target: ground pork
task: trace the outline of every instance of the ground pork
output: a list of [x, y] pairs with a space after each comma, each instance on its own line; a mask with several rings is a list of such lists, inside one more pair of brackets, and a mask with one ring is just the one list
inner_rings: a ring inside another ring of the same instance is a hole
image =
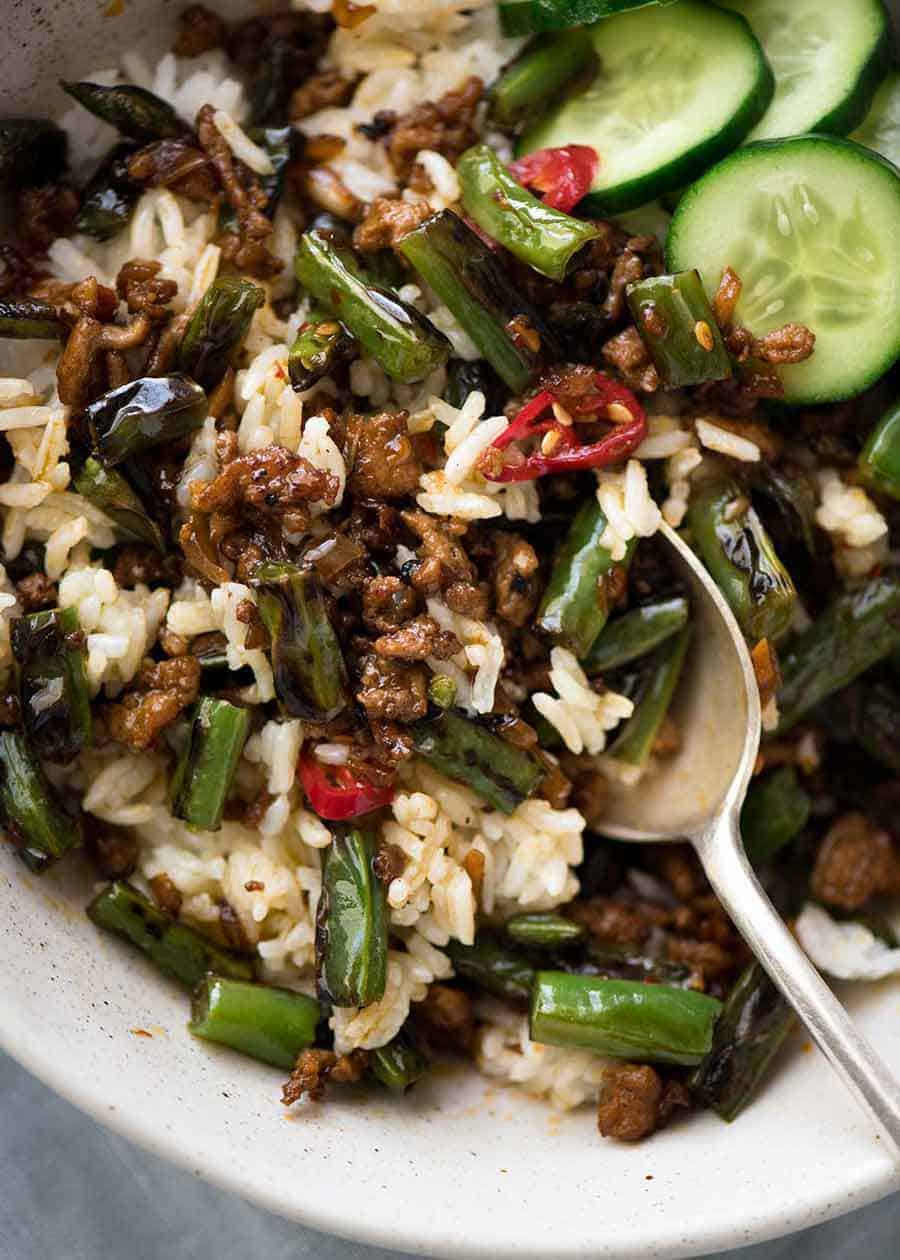
[[823, 841], [815, 862], [811, 879], [811, 888], [814, 895], [826, 904], [850, 911], [860, 908], [875, 895], [892, 890], [898, 882], [898, 861], [890, 836], [870, 823], [863, 814], [854, 811], [844, 814], [833, 823]]
[[351, 415], [346, 428], [345, 454], [352, 465], [349, 478], [350, 491], [363, 499], [388, 500], [409, 496], [417, 490], [423, 469], [407, 430], [407, 412], [394, 412], [369, 416]]
[[360, 1080], [368, 1067], [370, 1056], [367, 1051], [355, 1050], [349, 1054], [339, 1056], [330, 1050], [308, 1049], [301, 1052], [294, 1069], [282, 1092], [282, 1100], [286, 1107], [298, 1101], [305, 1095], [316, 1102], [324, 1096], [326, 1083], [354, 1083]]
[[452, 632], [442, 630], [432, 616], [420, 615], [375, 640], [373, 647], [379, 657], [411, 661], [434, 657], [440, 660], [448, 659], [461, 650], [461, 644]]
[[478, 139], [474, 129], [475, 114], [483, 92], [483, 81], [472, 75], [457, 88], [447, 92], [436, 102], [424, 101], [396, 120], [388, 141], [388, 154], [397, 176], [404, 180], [409, 178], [417, 156], [421, 150], [437, 151], [453, 163]]
[[424, 667], [368, 655], [361, 661], [360, 686], [355, 698], [364, 708], [369, 718], [405, 723], [413, 722], [425, 716], [428, 706], [427, 690], [428, 676]]
[[394, 246], [408, 234], [423, 223], [433, 212], [426, 201], [411, 202], [385, 197], [376, 197], [369, 206], [362, 221], [354, 231], [353, 242], [356, 249], [364, 253]]
[[687, 1088], [680, 1082], [671, 1080], [664, 1083], [657, 1071], [648, 1065], [621, 1063], [604, 1070], [598, 1113], [598, 1127], [602, 1136], [625, 1141], [636, 1141], [648, 1136], [663, 1126], [677, 1107], [689, 1107], [690, 1100]]
[[144, 665], [131, 689], [124, 693], [120, 701], [106, 707], [106, 718], [110, 733], [114, 739], [135, 749], [144, 750], [153, 745], [162, 730], [177, 718], [179, 714], [198, 697], [202, 670], [198, 658], [189, 655], [164, 660], [158, 663], [149, 662]]

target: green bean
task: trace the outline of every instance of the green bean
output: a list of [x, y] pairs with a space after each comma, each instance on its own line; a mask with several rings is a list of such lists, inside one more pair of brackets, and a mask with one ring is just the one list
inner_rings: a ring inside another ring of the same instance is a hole
[[384, 997], [387, 976], [388, 912], [385, 888], [375, 871], [376, 840], [371, 832], [360, 830], [336, 831], [325, 854], [316, 926], [316, 963], [318, 988], [321, 996], [336, 1006], [364, 1007]]
[[[268, 155], [273, 169], [270, 173], [256, 176], [266, 199], [263, 212], [269, 219], [273, 219], [283, 194], [288, 165], [297, 157], [299, 149], [298, 133], [292, 126], [275, 128], [259, 127], [250, 128], [247, 133], [250, 139]], [[220, 207], [218, 225], [219, 234], [237, 233], [239, 229], [238, 217], [233, 207], [226, 203]]]
[[312, 229], [301, 236], [295, 259], [295, 274], [301, 286], [335, 315], [391, 378], [404, 383], [419, 381], [448, 360], [451, 344], [425, 317], [394, 294], [372, 284], [360, 266], [351, 250], [331, 240], [322, 232]]
[[371, 1075], [392, 1092], [403, 1095], [428, 1071], [428, 1061], [414, 1047], [407, 1036], [402, 1031], [386, 1045], [373, 1050], [369, 1068]]
[[854, 729], [856, 740], [870, 757], [896, 774], [900, 774], [900, 691], [885, 678], [870, 682], [865, 679], [859, 681], [859, 700]]
[[77, 613], [74, 607], [35, 612], [17, 618], [11, 623], [10, 636], [21, 716], [26, 733], [38, 755], [51, 761], [68, 762], [92, 743], [92, 721], [83, 634], [79, 630]]
[[328, 722], [351, 702], [346, 668], [338, 638], [329, 618], [320, 582], [314, 572], [293, 565], [270, 562], [258, 566], [254, 575], [259, 612], [271, 639], [271, 656], [276, 692], [282, 711], [291, 716]]
[[648, 277], [629, 285], [626, 291], [626, 300], [636, 325], [664, 385], [672, 389], [728, 378], [732, 375], [732, 365], [698, 272], [694, 270], [670, 275]]
[[606, 624], [608, 615], [607, 580], [618, 566], [628, 569], [634, 549], [633, 540], [629, 543], [625, 558], [615, 563], [610, 551], [600, 543], [608, 523], [604, 512], [593, 496], [585, 501], [573, 520], [568, 534], [554, 560], [552, 571], [537, 613], [537, 626], [574, 651], [578, 658], [586, 656]]
[[240, 958], [221, 948], [199, 932], [171, 916], [127, 882], [119, 880], [110, 884], [97, 895], [87, 908], [88, 917], [99, 927], [124, 939], [141, 951], [161, 970], [174, 977], [189, 989], [194, 989], [208, 973], [236, 980], [252, 980], [254, 967], [249, 960]]
[[190, 318], [177, 352], [176, 365], [179, 371], [191, 377], [206, 390], [211, 390], [218, 384], [235, 357], [248, 332], [254, 312], [266, 301], [265, 290], [245, 279], [231, 275], [219, 275], [208, 287]]
[[225, 805], [243, 748], [249, 733], [251, 722], [250, 711], [222, 699], [205, 696], [200, 698], [193, 712], [190, 733], [170, 785], [172, 814], [199, 830], [214, 831], [220, 828]]
[[489, 92], [489, 113], [492, 120], [501, 127], [513, 127], [523, 122], [536, 111], [542, 110], [563, 96], [580, 75], [594, 65], [596, 58], [592, 42], [583, 30], [572, 30], [544, 36], [529, 43], [522, 54], [504, 70]]
[[896, 499], [900, 499], [900, 400], [890, 406], [869, 434], [858, 461], [859, 475], [865, 484]]
[[682, 596], [674, 596], [634, 608], [607, 623], [595, 641], [583, 663], [587, 674], [601, 673], [621, 667], [645, 656], [687, 626], [689, 614], [688, 600]]
[[42, 185], [57, 179], [65, 169], [68, 143], [67, 135], [59, 126], [45, 119], [26, 118], [0, 119], [0, 188], [15, 188]]
[[252, 685], [254, 681], [254, 675], [250, 666], [242, 666], [235, 670], [230, 669], [228, 657], [228, 643], [225, 635], [218, 632], [210, 632], [191, 639], [190, 653], [199, 660], [203, 674], [203, 691], [210, 692], [220, 688], [234, 689]]
[[515, 180], [507, 168], [487, 145], [479, 144], [466, 151], [457, 163], [463, 205], [470, 217], [493, 239], [499, 242], [515, 256], [541, 274], [560, 283], [564, 279], [574, 256], [590, 241], [599, 237], [601, 228], [546, 205]]
[[60, 315], [56, 308], [42, 301], [27, 299], [9, 301], [0, 299], [0, 337], [14, 339], [39, 339], [56, 340], [60, 338], [64, 330]]
[[533, 1041], [570, 1048], [588, 1049], [615, 1058], [693, 1066], [700, 1062], [711, 1048], [714, 1026], [723, 1005], [714, 998], [694, 991], [661, 985], [567, 974], [563, 972], [541, 971], [535, 976], [530, 1013], [530, 1034]]
[[533, 794], [546, 771], [534, 757], [494, 734], [483, 726], [451, 710], [447, 710], [434, 720], [424, 720], [410, 727], [416, 750], [422, 759], [448, 777], [464, 782], [493, 807], [509, 814], [524, 800]]
[[184, 436], [202, 425], [207, 413], [207, 401], [205, 391], [187, 376], [174, 374], [169, 376], [140, 378], [108, 392], [87, 407], [85, 413], [99, 456], [107, 466], [114, 466], [136, 455]]
[[669, 639], [656, 649], [652, 657], [647, 663], [645, 675], [642, 679], [633, 714], [625, 723], [620, 733], [608, 750], [609, 756], [630, 765], [642, 766], [646, 764], [668, 710], [680, 677], [691, 636], [691, 625], [686, 625], [676, 636]]
[[313, 1044], [321, 1012], [318, 1001], [302, 993], [248, 981], [215, 975], [208, 975], [201, 979], [192, 996], [189, 1031], [199, 1038], [221, 1044], [241, 1053], [284, 1070], [292, 1070], [300, 1052]]
[[504, 926], [505, 933], [518, 945], [523, 947], [547, 950], [561, 949], [583, 941], [586, 934], [585, 927], [555, 912], [547, 911], [520, 914], [508, 920]]
[[476, 985], [487, 993], [502, 999], [523, 1010], [528, 1008], [535, 974], [535, 969], [529, 959], [506, 944], [501, 944], [490, 932], [480, 931], [473, 946], [464, 946], [452, 938], [446, 949], [453, 962], [456, 975]]
[[127, 163], [136, 150], [135, 144], [125, 143], [117, 146], [104, 158], [81, 193], [80, 206], [76, 221], [77, 231], [103, 241], [121, 231], [128, 222], [141, 191], [140, 186], [130, 180]]
[[790, 577], [780, 562], [768, 534], [746, 496], [732, 480], [716, 480], [700, 487], [692, 498], [687, 521], [700, 556], [728, 602], [744, 634], [753, 641], [767, 638], [772, 641], [779, 639], [790, 626], [796, 601], [796, 591]]
[[142, 143], [185, 136], [189, 129], [169, 104], [154, 94], [135, 85], [128, 84], [108, 86], [83, 81], [79, 82], [63, 82], [61, 86], [69, 95], [90, 112], [115, 128], [124, 136]]
[[731, 991], [716, 1025], [711, 1048], [688, 1079], [691, 1091], [725, 1120], [731, 1122], [753, 1097], [770, 1065], [795, 1023], [794, 1012], [758, 963], [754, 961], [744, 971]]
[[450, 360], [447, 369], [447, 382], [443, 396], [445, 400], [455, 407], [462, 407], [469, 396], [473, 391], [481, 392], [485, 398], [484, 415], [491, 416], [501, 414], [508, 398], [507, 388], [490, 365], [484, 360], [468, 361], [454, 358]]
[[692, 988], [696, 984], [693, 970], [685, 965], [649, 955], [637, 953], [627, 947], [618, 947], [605, 942], [590, 940], [587, 945], [586, 960], [577, 967], [571, 968], [578, 974], [595, 974], [607, 979], [636, 980], [662, 984], [683, 988]]
[[778, 697], [780, 713], [779, 731], [785, 731], [828, 696], [844, 687], [867, 669], [900, 647], [900, 581], [891, 573], [869, 579], [861, 586], [840, 593], [808, 629], [794, 639], [780, 653], [782, 684]]
[[74, 478], [74, 485], [77, 492], [99, 509], [111, 520], [118, 534], [126, 540], [146, 544], [164, 553], [165, 543], [160, 527], [150, 516], [137, 494], [119, 470], [108, 468], [97, 458], [90, 456], [85, 461], [81, 469]]
[[763, 460], [751, 465], [749, 480], [753, 493], [760, 494], [767, 499], [780, 518], [784, 534], [790, 538], [798, 538], [810, 556], [815, 557], [819, 550], [816, 527], [817, 492], [811, 477], [806, 471], [792, 468], [790, 477]]
[[352, 358], [356, 352], [356, 342], [340, 322], [322, 309], [311, 311], [308, 319], [300, 328], [289, 353], [288, 362], [289, 375], [294, 389], [298, 391], [307, 390], [335, 369], [339, 364]]
[[748, 858], [755, 865], [762, 864], [770, 860], [802, 831], [809, 819], [811, 808], [811, 798], [798, 782], [796, 770], [793, 766], [785, 765], [751, 783], [741, 814], [741, 835]]
[[448, 308], [508, 388], [518, 394], [523, 393], [539, 371], [545, 352], [553, 353], [550, 335], [536, 311], [510, 279], [504, 267], [468, 226], [449, 210], [430, 218], [400, 241], [397, 248]]
[[0, 732], [0, 814], [3, 818], [8, 836], [22, 861], [35, 873], [42, 873], [54, 862], [82, 843], [82, 825], [80, 817], [72, 817], [61, 805], [26, 737], [20, 732], [7, 730]]

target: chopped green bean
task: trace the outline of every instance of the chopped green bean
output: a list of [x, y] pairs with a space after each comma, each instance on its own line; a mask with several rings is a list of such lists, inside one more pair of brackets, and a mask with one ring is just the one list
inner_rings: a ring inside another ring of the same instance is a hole
[[97, 458], [89, 456], [73, 480], [77, 492], [99, 509], [111, 520], [118, 534], [126, 540], [147, 544], [164, 553], [165, 543], [160, 527], [150, 516], [140, 499], [123, 474], [118, 469], [108, 468]]
[[732, 374], [732, 365], [698, 272], [694, 270], [671, 275], [647, 277], [628, 286], [626, 296], [629, 309], [663, 384], [672, 389], [729, 378]]
[[558, 949], [580, 943], [584, 940], [586, 932], [583, 926], [555, 912], [546, 911], [520, 914], [508, 920], [504, 926], [505, 932], [516, 944], [526, 948], [545, 949]]
[[865, 484], [896, 499], [900, 499], [900, 402], [894, 402], [888, 409], [869, 434], [858, 461], [859, 474]]
[[143, 143], [186, 136], [188, 128], [169, 104], [154, 94], [136, 85], [126, 84], [109, 86], [83, 81], [62, 83], [63, 89], [88, 111], [117, 129], [122, 135]]
[[80, 817], [72, 817], [61, 805], [26, 737], [20, 732], [8, 730], [0, 732], [0, 810], [8, 835], [22, 861], [35, 873], [42, 873], [54, 862], [82, 843], [82, 825]]
[[56, 308], [45, 302], [32, 299], [25, 299], [9, 301], [0, 299], [0, 337], [14, 339], [37, 339], [56, 340], [60, 338], [64, 329], [59, 313]]
[[642, 766], [646, 764], [668, 710], [680, 677], [691, 636], [691, 626], [687, 625], [675, 636], [669, 639], [656, 649], [651, 659], [647, 662], [645, 676], [642, 680], [634, 711], [609, 749], [608, 756], [632, 766]]
[[171, 813], [196, 829], [210, 831], [220, 828], [225, 805], [243, 748], [249, 733], [251, 722], [250, 711], [222, 699], [205, 696], [199, 700], [193, 712], [190, 733], [171, 783]]
[[376, 841], [372, 833], [360, 830], [335, 832], [330, 847], [325, 851], [321, 893], [318, 905], [316, 929], [316, 959], [318, 988], [321, 995], [335, 1006], [363, 1007], [382, 999], [386, 988], [388, 940], [388, 912], [385, 887], [375, 872]]
[[464, 946], [452, 938], [446, 949], [453, 962], [455, 971], [459, 977], [476, 985], [487, 993], [507, 1001], [521, 1009], [527, 1009], [536, 970], [530, 961], [507, 944], [501, 944], [490, 932], [480, 931], [473, 946]]
[[247, 334], [254, 313], [266, 300], [265, 290], [247, 280], [233, 275], [219, 275], [209, 286], [191, 316], [178, 349], [176, 363], [179, 371], [191, 377], [206, 390], [211, 390], [217, 385], [234, 359]]
[[[250, 139], [267, 154], [273, 168], [271, 172], [257, 177], [266, 201], [262, 212], [272, 220], [282, 198], [288, 166], [296, 158], [299, 148], [297, 131], [291, 126], [278, 128], [260, 127], [250, 128], [247, 133]], [[231, 206], [226, 203], [219, 210], [218, 233], [236, 233], [240, 230], [237, 215]]]
[[602, 673], [626, 665], [648, 654], [686, 626], [689, 615], [688, 600], [682, 596], [674, 596], [659, 601], [636, 607], [607, 623], [595, 641], [583, 663], [587, 674]]
[[114, 466], [133, 456], [186, 435], [202, 425], [207, 413], [207, 401], [205, 391], [186, 375], [174, 374], [169, 376], [139, 378], [103, 395], [84, 410], [99, 456], [106, 465]]
[[398, 1094], [404, 1094], [428, 1072], [428, 1061], [413, 1046], [406, 1035], [402, 1031], [386, 1045], [373, 1050], [370, 1066], [371, 1075], [392, 1092]]
[[284, 1070], [292, 1070], [300, 1052], [313, 1044], [321, 1012], [318, 1001], [304, 994], [285, 989], [217, 975], [209, 975], [201, 979], [192, 997], [189, 1031], [197, 1037], [224, 1045], [239, 1052]]
[[38, 755], [51, 761], [67, 762], [92, 743], [92, 720], [86, 668], [86, 651], [75, 608], [66, 608], [34, 612], [17, 618], [11, 623], [10, 640], [15, 669], [20, 710], [25, 731]]
[[596, 58], [591, 38], [582, 30], [571, 30], [543, 36], [530, 42], [521, 55], [504, 70], [489, 91], [489, 110], [491, 119], [501, 127], [512, 127], [523, 122], [535, 112], [547, 107], [561, 97], [580, 75], [594, 65]]
[[356, 342], [339, 320], [322, 310], [313, 310], [304, 324], [300, 328], [289, 353], [288, 362], [289, 375], [294, 389], [300, 392], [309, 389], [341, 363], [353, 357], [356, 351]]
[[769, 861], [802, 831], [809, 819], [811, 808], [811, 798], [798, 782], [796, 768], [786, 764], [751, 783], [741, 814], [741, 835], [748, 858], [755, 865]]
[[82, 191], [80, 206], [76, 221], [77, 231], [104, 241], [122, 230], [129, 221], [141, 191], [140, 186], [130, 180], [127, 163], [136, 150], [135, 144], [125, 143], [117, 146], [104, 158]]
[[504, 740], [476, 722], [465, 718], [453, 710], [446, 710], [436, 719], [422, 721], [409, 728], [418, 754], [429, 764], [451, 778], [464, 782], [493, 807], [511, 814], [518, 804], [533, 794], [545, 773], [544, 768], [528, 753]]

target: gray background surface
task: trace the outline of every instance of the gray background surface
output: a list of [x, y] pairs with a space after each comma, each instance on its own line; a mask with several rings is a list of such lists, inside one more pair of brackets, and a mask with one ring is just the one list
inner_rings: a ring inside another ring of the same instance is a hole
[[[10, 1059], [0, 1054], [0, 1260], [182, 1260], [314, 1260], [398, 1260], [396, 1253], [345, 1242], [313, 1232], [273, 1216], [204, 1183], [104, 1129], [53, 1094]], [[872, 1207], [794, 1237], [732, 1253], [744, 1260], [892, 1260], [900, 1254], [900, 1195]]]

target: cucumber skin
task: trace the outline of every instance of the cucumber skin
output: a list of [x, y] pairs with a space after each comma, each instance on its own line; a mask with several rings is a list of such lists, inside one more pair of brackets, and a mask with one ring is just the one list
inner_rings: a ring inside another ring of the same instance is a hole
[[[725, 128], [694, 148], [644, 175], [612, 188], [588, 193], [572, 213], [580, 217], [602, 217], [636, 209], [667, 193], [679, 191], [696, 180], [705, 172], [738, 147], [752, 129], [763, 117], [774, 95], [775, 85], [774, 76], [759, 43], [745, 19], [734, 11], [717, 9], [718, 13], [726, 15], [744, 27], [750, 45], [756, 50], [757, 76], [753, 86]], [[528, 151], [520, 141], [516, 147], [516, 157], [522, 156]]]
[[[710, 170], [684, 193], [673, 214], [665, 247], [666, 267], [669, 271], [685, 270], [686, 255], [682, 257], [678, 252], [678, 231], [681, 219], [691, 211], [691, 207], [696, 198], [702, 195], [703, 187], [707, 180], [717, 178], [723, 167], [745, 161], [761, 151], [774, 150], [801, 142], [843, 149], [856, 159], [874, 163], [888, 171], [897, 181], [900, 171], [890, 161], [874, 151], [846, 138], [816, 133], [755, 142], [737, 150]], [[779, 400], [779, 405], [788, 409], [841, 401], [856, 397], [884, 376], [900, 356], [900, 330], [892, 353], [887, 352], [870, 371], [859, 378], [859, 383], [852, 390], [833, 393], [825, 391], [812, 391], [800, 398]], [[697, 266], [696, 259], [689, 267]], [[698, 267], [702, 277], [704, 268]]]
[[655, 4], [669, 4], [674, 0], [520, 0], [516, 2], [499, 4], [502, 33], [507, 37], [549, 32], [594, 22], [617, 13]]

